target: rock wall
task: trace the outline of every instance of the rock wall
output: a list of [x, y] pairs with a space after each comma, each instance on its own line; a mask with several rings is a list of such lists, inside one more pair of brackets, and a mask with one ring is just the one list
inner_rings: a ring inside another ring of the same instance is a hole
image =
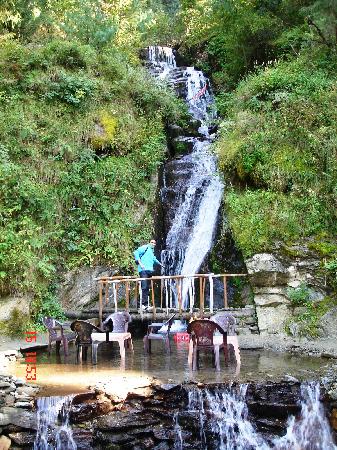
[[305, 253], [303, 247], [301, 257], [293, 257], [285, 255], [283, 251], [276, 251], [273, 253], [264, 253], [256, 254], [251, 258], [245, 261], [253, 291], [259, 330], [262, 335], [279, 334], [285, 334], [285, 325], [287, 320], [292, 317], [294, 313], [294, 309], [287, 295], [287, 288], [297, 288], [304, 282], [310, 289], [310, 299], [317, 301], [323, 299], [327, 293], [327, 287], [324, 277], [319, 269], [322, 265], [321, 259], [317, 256], [308, 251]]

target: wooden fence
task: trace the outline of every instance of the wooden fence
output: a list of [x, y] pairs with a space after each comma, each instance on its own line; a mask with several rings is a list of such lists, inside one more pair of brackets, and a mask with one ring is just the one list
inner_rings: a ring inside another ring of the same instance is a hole
[[[96, 279], [99, 285], [99, 317], [100, 325], [102, 325], [104, 304], [108, 305], [111, 294], [114, 300], [115, 313], [118, 311], [118, 292], [121, 287], [125, 293], [125, 306], [123, 309], [129, 310], [131, 292], [132, 290], [137, 306], [139, 296], [141, 296], [141, 282], [146, 279], [151, 287], [151, 294], [152, 312], [155, 317], [156, 311], [155, 290], [160, 297], [160, 307], [167, 310], [176, 309], [177, 305], [173, 306], [173, 301], [178, 304], [179, 313], [181, 314], [183, 310], [188, 309], [193, 312], [195, 300], [195, 292], [199, 291], [199, 313], [202, 318], [205, 307], [205, 290], [206, 284], [208, 281], [210, 294], [209, 304], [210, 312], [213, 312], [213, 280], [219, 278], [223, 283], [224, 291], [223, 296], [224, 308], [228, 308], [227, 279], [235, 277], [246, 277], [248, 274], [194, 274], [193, 275], [153, 276], [150, 278], [141, 278], [133, 276], [123, 276], [101, 277]], [[188, 308], [185, 307], [184, 300], [187, 295], [188, 301]], [[140, 308], [141, 313], [142, 315], [142, 308]]]

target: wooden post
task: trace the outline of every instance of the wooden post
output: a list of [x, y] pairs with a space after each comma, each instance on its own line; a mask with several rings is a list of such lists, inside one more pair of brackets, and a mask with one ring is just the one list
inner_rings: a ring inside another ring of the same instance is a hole
[[155, 301], [154, 286], [154, 283], [152, 279], [151, 282], [151, 295], [152, 299], [153, 313], [154, 319], [156, 315]]
[[203, 318], [204, 314], [204, 282], [203, 277], [199, 277], [200, 285], [200, 317]]
[[116, 281], [115, 285], [116, 299], [115, 308], [115, 312], [118, 312], [118, 284]]
[[107, 282], [105, 285], [105, 304], [107, 307], [109, 300], [109, 285]]
[[130, 288], [130, 284], [127, 280], [125, 287], [125, 295], [126, 303], [125, 305], [126, 311], [129, 311], [129, 300]]
[[103, 317], [103, 294], [102, 290], [103, 290], [102, 282], [100, 282], [99, 285], [99, 326], [102, 327]]
[[163, 279], [159, 280], [161, 281], [160, 284], [160, 306], [162, 310], [163, 307], [163, 291], [164, 281]]
[[179, 310], [179, 314], [182, 314], [182, 300], [181, 283], [181, 279], [177, 280], [177, 286], [178, 300]]
[[[138, 307], [138, 281], [136, 281], [135, 284], [135, 296], [136, 310]], [[141, 309], [141, 306], [140, 307]]]
[[227, 290], [227, 277], [225, 276], [223, 277], [224, 289], [224, 307], [227, 308], [228, 308]]

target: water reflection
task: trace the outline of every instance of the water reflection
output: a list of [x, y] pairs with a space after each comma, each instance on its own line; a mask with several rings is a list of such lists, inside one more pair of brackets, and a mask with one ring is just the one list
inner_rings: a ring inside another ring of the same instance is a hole
[[[134, 353], [127, 350], [124, 365], [119, 355], [119, 347], [114, 343], [102, 343], [98, 349], [98, 363], [96, 367], [91, 364], [91, 353], [88, 351], [88, 360], [79, 365], [76, 362], [76, 355], [75, 346], [70, 345], [68, 358], [64, 356], [63, 352], [57, 356], [54, 349], [49, 358], [47, 351], [38, 353], [37, 364], [37, 384], [48, 387], [49, 395], [61, 395], [86, 390], [88, 386], [107, 381], [112, 382], [121, 390], [127, 389], [148, 383], [150, 378], [155, 377], [165, 382], [179, 383], [189, 381], [213, 383], [234, 380], [242, 382], [281, 378], [286, 374], [293, 376], [301, 380], [310, 378], [316, 372], [320, 372], [324, 369], [321, 358], [302, 357], [262, 350], [256, 351], [241, 350], [241, 356], [242, 362], [239, 373], [234, 360], [225, 366], [222, 353], [220, 363], [222, 371], [218, 372], [212, 367], [211, 354], [200, 354], [200, 369], [192, 372], [189, 367], [187, 359], [188, 351], [188, 342], [172, 342], [170, 354], [166, 354], [161, 342], [154, 342], [151, 355], [144, 355], [142, 339], [134, 339]], [[11, 367], [11, 373], [21, 378], [25, 378], [25, 365], [23, 361]]]

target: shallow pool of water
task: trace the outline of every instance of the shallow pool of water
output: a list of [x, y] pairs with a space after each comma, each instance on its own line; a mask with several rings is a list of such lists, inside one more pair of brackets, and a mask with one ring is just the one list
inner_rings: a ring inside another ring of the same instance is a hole
[[[239, 371], [233, 359], [226, 367], [221, 353], [221, 371], [216, 371], [212, 366], [211, 355], [200, 354], [200, 369], [196, 371], [190, 371], [187, 360], [188, 350], [188, 343], [171, 341], [171, 353], [167, 355], [161, 342], [153, 342], [152, 347], [152, 352], [149, 356], [144, 354], [142, 339], [134, 339], [134, 352], [127, 350], [125, 364], [121, 364], [118, 343], [102, 343], [98, 348], [98, 364], [94, 367], [91, 362], [91, 350], [88, 351], [88, 361], [76, 365], [76, 351], [75, 346], [71, 344], [69, 348], [69, 355], [65, 358], [61, 348], [61, 356], [56, 356], [54, 348], [50, 357], [47, 351], [40, 351], [37, 356], [37, 376], [36, 383], [44, 388], [41, 395], [62, 395], [75, 392], [82, 392], [99, 383], [109, 382], [116, 386], [121, 391], [148, 384], [150, 379], [154, 377], [164, 382], [178, 383], [192, 381], [205, 383], [220, 382], [226, 382], [232, 380], [243, 382], [251, 381], [278, 380], [289, 374], [301, 381], [315, 379], [328, 368], [329, 361], [313, 357], [303, 357], [263, 350], [241, 350], [241, 357], [242, 362]], [[22, 360], [10, 366], [10, 372], [16, 376], [24, 379], [26, 374], [26, 362]]]

